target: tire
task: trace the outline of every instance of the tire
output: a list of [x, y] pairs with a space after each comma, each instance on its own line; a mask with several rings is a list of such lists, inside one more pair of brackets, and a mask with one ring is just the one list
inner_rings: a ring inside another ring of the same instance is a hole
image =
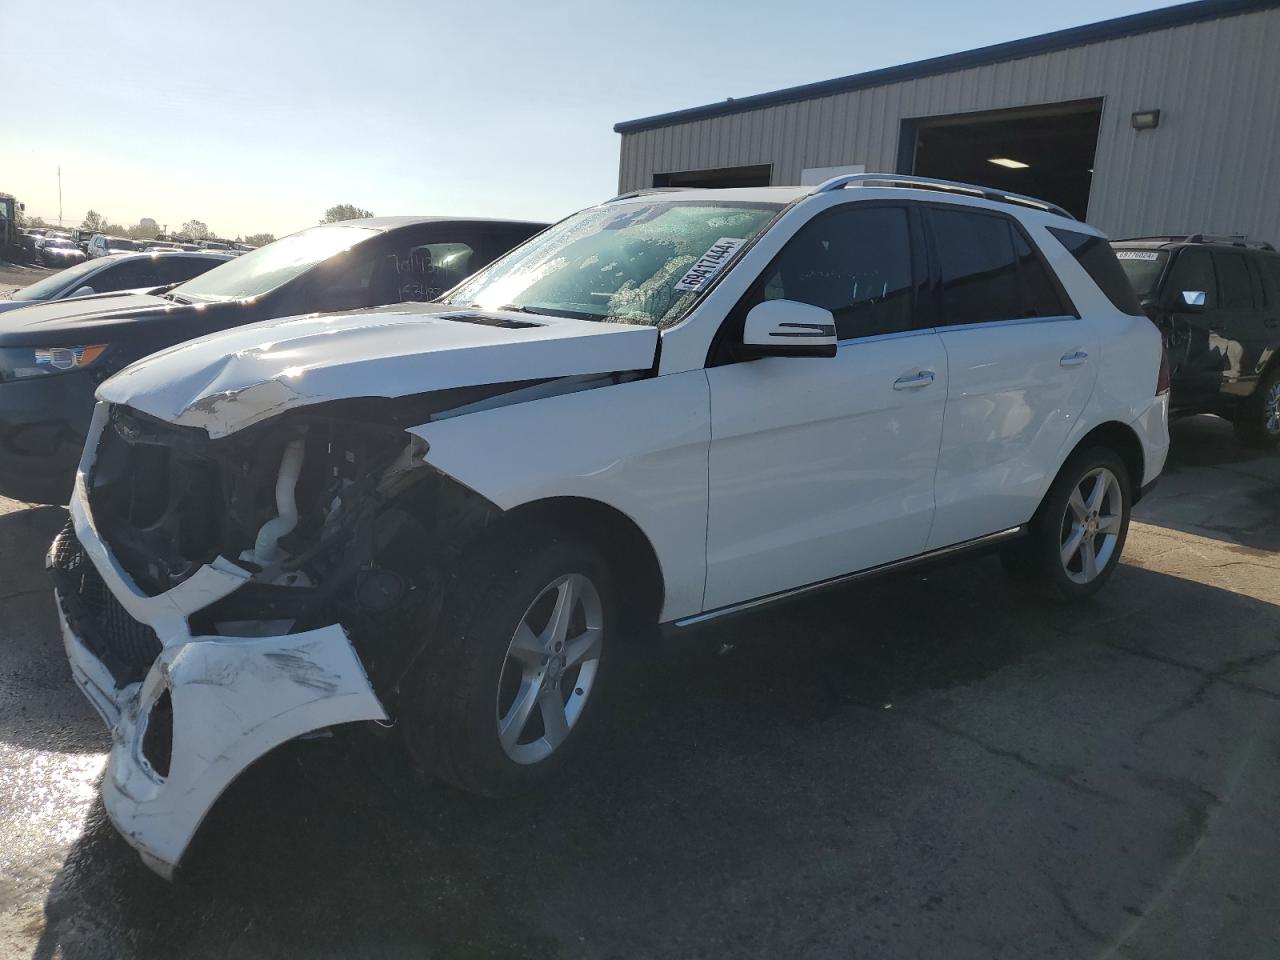
[[[439, 634], [413, 666], [401, 712], [407, 748], [424, 772], [470, 792], [491, 796], [507, 796], [527, 791], [554, 774], [590, 740], [615, 655], [617, 610], [613, 580], [604, 558], [589, 542], [556, 539], [553, 529], [540, 527], [526, 530], [514, 545], [508, 537], [480, 549], [465, 565], [448, 598]], [[567, 594], [568, 615], [561, 630], [554, 630], [555, 614], [562, 612]], [[507, 736], [499, 734], [505, 721]]]
[[[1001, 561], [1010, 577], [1048, 600], [1076, 601], [1096, 593], [1111, 577], [1122, 553], [1130, 519], [1132, 488], [1128, 471], [1122, 459], [1111, 449], [1099, 447], [1078, 451], [1068, 460], [1051, 486], [1031, 523], [1026, 537], [1002, 550]], [[1098, 501], [1097, 481], [1107, 479]]]
[[1253, 393], [1242, 402], [1233, 420], [1234, 429], [1238, 440], [1246, 446], [1265, 449], [1271, 448], [1280, 442], [1280, 365], [1273, 365], [1262, 377]]

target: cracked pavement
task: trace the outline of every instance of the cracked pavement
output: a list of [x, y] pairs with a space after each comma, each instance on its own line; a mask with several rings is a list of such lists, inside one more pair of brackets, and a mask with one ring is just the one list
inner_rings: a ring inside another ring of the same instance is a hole
[[251, 769], [213, 809], [173, 887], [152, 876], [106, 822], [96, 792], [108, 736], [68, 678], [40, 559], [64, 512], [0, 502], [0, 957], [642, 957], [1255, 958], [1280, 956], [1280, 838], [1273, 827], [1280, 789], [1280, 459], [1240, 450], [1224, 422], [1198, 417], [1175, 425], [1172, 461], [1157, 491], [1136, 510], [1122, 567], [1099, 598], [1077, 607], [1046, 607], [1017, 593], [992, 557], [846, 591], [716, 628], [635, 656], [597, 750], [545, 793], [500, 804], [407, 777], [397, 741], [353, 731], [287, 745]]

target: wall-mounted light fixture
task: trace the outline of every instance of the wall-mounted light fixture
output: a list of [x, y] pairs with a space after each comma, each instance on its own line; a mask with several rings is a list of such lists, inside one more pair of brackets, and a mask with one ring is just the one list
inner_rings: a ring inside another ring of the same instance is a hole
[[1029, 164], [1014, 159], [1001, 157], [988, 158], [989, 163], [1010, 169], [1025, 169], [1029, 167]]
[[1156, 110], [1140, 111], [1132, 113], [1131, 118], [1131, 124], [1134, 129], [1155, 129], [1159, 124], [1161, 110]]

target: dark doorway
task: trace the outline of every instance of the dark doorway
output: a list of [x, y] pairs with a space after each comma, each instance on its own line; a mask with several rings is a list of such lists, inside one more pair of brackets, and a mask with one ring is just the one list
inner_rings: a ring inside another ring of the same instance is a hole
[[901, 172], [983, 185], [1038, 197], [1058, 204], [1082, 220], [1086, 218], [1102, 104], [1100, 99], [973, 114], [903, 120]]
[[766, 164], [654, 174], [653, 187], [688, 187], [711, 188], [748, 187], [769, 186], [771, 178], [771, 164]]

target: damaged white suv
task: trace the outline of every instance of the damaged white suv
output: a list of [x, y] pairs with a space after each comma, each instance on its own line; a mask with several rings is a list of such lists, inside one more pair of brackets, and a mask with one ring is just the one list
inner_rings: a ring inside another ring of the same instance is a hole
[[101, 790], [111, 819], [154, 869], [170, 874], [215, 798], [254, 760], [283, 741], [340, 723], [394, 720], [423, 768], [469, 790], [496, 795], [527, 786], [565, 761], [603, 706], [621, 643], [645, 641], [645, 623], [675, 630], [860, 577], [983, 547], [999, 547], [1011, 573], [1065, 599], [1088, 595], [1111, 575], [1123, 547], [1131, 506], [1162, 469], [1168, 445], [1161, 337], [1136, 304], [1102, 235], [1044, 202], [948, 183], [862, 174], [808, 187], [626, 194], [565, 219], [453, 290], [442, 302], [268, 321], [202, 338], [138, 362], [102, 385], [66, 528], [49, 553], [74, 677], [111, 727], [115, 744]]

